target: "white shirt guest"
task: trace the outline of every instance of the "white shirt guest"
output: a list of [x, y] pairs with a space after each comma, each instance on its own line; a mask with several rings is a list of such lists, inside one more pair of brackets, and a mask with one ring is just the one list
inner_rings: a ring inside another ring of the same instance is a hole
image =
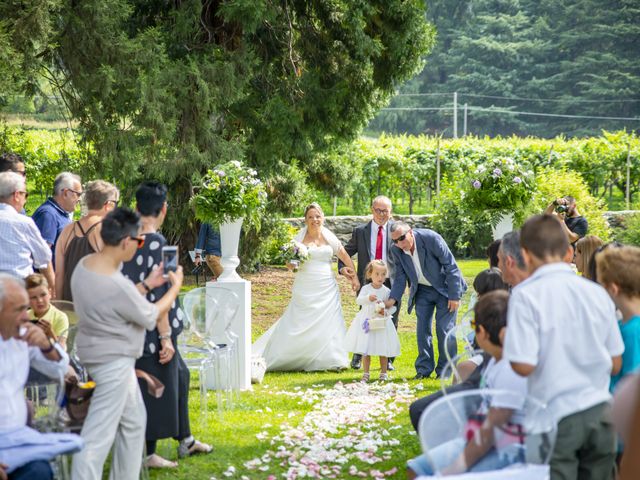
[[34, 267], [40, 269], [53, 289], [54, 280], [51, 250], [32, 219], [20, 213], [24, 208], [28, 195], [24, 178], [13, 172], [1, 172], [0, 180], [0, 272], [5, 272], [20, 278], [25, 278], [34, 272]]
[[43, 330], [29, 322], [27, 311], [29, 305], [27, 293], [21, 281], [7, 274], [0, 273], [0, 406], [0, 474], [10, 474], [18, 469], [22, 475], [30, 476], [26, 472], [38, 472], [37, 478], [46, 478], [50, 468], [47, 461], [59, 454], [77, 451], [82, 447], [82, 441], [79, 436], [70, 434], [43, 434], [26, 426], [27, 420], [27, 406], [24, 393], [30, 366], [44, 374], [61, 382], [68, 366], [69, 358], [58, 343], [50, 343]]

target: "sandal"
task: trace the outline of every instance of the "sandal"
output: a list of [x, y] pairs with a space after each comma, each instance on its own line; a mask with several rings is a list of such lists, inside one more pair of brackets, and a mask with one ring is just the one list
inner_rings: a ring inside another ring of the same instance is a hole
[[177, 462], [170, 461], [154, 453], [146, 457], [145, 462], [145, 466], [148, 468], [175, 468], [179, 466]]
[[381, 381], [385, 381], [389, 380], [389, 377], [387, 373], [380, 373], [379, 380]]
[[362, 383], [366, 383], [370, 381], [370, 374], [369, 372], [365, 372], [362, 377], [361, 381]]
[[185, 442], [180, 442], [178, 449], [178, 456], [181, 458], [192, 455], [197, 454], [207, 454], [212, 452], [213, 448], [209, 445], [201, 442], [197, 440], [193, 440], [189, 447]]

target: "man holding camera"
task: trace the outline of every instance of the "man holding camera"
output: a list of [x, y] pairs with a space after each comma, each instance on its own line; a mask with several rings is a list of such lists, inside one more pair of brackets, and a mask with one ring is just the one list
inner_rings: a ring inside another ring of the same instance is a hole
[[563, 220], [562, 225], [570, 243], [574, 245], [578, 240], [586, 235], [588, 228], [588, 223], [585, 217], [581, 216], [578, 210], [575, 198], [571, 196], [566, 196], [555, 200], [549, 204], [544, 213], [547, 214], [556, 214]]

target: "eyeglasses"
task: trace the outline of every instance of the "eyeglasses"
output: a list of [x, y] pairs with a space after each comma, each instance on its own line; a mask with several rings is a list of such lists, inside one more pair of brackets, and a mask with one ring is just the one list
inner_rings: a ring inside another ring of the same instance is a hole
[[477, 331], [477, 324], [475, 319], [472, 319], [470, 322], [470, 324], [471, 328], [475, 331]]
[[26, 170], [17, 170], [13, 172], [16, 173], [24, 177], [26, 177]]
[[137, 248], [140, 249], [144, 246], [145, 242], [145, 237], [135, 237], [131, 236], [130, 238], [133, 240], [137, 241]]
[[73, 193], [79, 197], [83, 195], [84, 192], [82, 191], [76, 191], [72, 189], [69, 188], [65, 190], [67, 190]]
[[393, 243], [396, 244], [400, 242], [405, 240], [409, 232], [406, 232], [406, 233], [395, 239], [392, 238]]
[[119, 199], [114, 200], [112, 199], [108, 200], [104, 203], [113, 203], [115, 208], [116, 206], [117, 208], [119, 201]]
[[28, 198], [29, 194], [29, 192], [25, 191], [17, 191], [14, 193], [19, 193], [24, 194], [26, 200]]
[[379, 215], [388, 215], [390, 212], [391, 211], [387, 209], [383, 209], [373, 208], [374, 212]]

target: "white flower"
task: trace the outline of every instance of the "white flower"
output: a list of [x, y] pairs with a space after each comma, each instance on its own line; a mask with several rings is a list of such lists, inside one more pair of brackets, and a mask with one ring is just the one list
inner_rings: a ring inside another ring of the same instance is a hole
[[240, 168], [242, 166], [241, 162], [240, 162], [236, 160], [229, 162], [234, 166], [238, 168]]

